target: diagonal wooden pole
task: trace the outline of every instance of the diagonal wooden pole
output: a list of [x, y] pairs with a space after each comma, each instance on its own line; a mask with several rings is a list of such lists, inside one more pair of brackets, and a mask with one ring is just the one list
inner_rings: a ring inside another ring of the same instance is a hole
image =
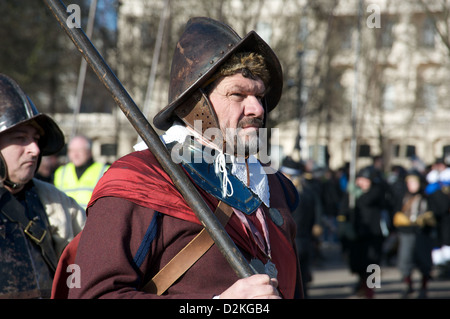
[[184, 198], [208, 232], [213, 240], [236, 273], [241, 278], [249, 277], [255, 273], [247, 261], [203, 199], [181, 167], [173, 162], [168, 151], [151, 125], [129, 95], [125, 89], [99, 53], [81, 28], [69, 27], [66, 22], [69, 16], [65, 5], [59, 0], [43, 0], [67, 34], [84, 57], [92, 69], [111, 94], [115, 101], [161, 165], [171, 178], [173, 182]]

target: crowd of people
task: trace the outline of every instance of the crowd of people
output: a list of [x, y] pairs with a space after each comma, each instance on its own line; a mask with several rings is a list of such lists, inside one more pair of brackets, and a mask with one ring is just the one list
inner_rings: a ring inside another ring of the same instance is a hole
[[414, 290], [412, 276], [413, 271], [418, 270], [421, 276], [418, 298], [426, 298], [428, 285], [433, 267], [438, 268], [437, 276], [446, 278], [450, 277], [450, 256], [449, 252], [450, 216], [450, 170], [445, 159], [439, 159], [427, 168], [418, 158], [412, 158], [410, 167], [395, 165], [386, 172], [381, 156], [375, 156], [372, 164], [357, 171], [354, 184], [349, 182], [349, 165], [336, 171], [315, 167], [313, 161], [301, 162], [286, 158], [281, 168], [295, 183], [303, 200], [295, 214], [299, 231], [297, 241], [305, 286], [312, 281], [311, 263], [322, 261], [321, 245], [329, 243], [340, 245], [345, 259], [351, 272], [358, 275], [359, 279], [354, 288], [354, 295], [365, 298], [374, 298], [374, 290], [367, 286], [367, 266], [371, 264], [396, 266], [405, 287], [402, 297], [408, 298]]

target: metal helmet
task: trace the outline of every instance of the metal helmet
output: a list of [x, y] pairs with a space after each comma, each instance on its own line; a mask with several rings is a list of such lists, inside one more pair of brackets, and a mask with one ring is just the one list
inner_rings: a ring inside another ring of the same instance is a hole
[[[176, 112], [180, 105], [188, 105], [183, 112], [188, 113], [198, 105], [207, 112], [209, 117], [215, 118], [215, 114], [201, 89], [224, 62], [235, 53], [242, 52], [256, 52], [264, 57], [270, 76], [270, 85], [265, 96], [265, 102], [266, 112], [270, 112], [278, 103], [281, 96], [283, 82], [281, 65], [276, 55], [269, 46], [256, 32], [251, 31], [243, 39], [229, 26], [221, 22], [206, 17], [197, 17], [189, 20], [176, 46], [171, 68], [169, 94], [169, 104], [154, 117], [153, 122], [156, 127], [163, 130], [168, 129], [176, 119], [187, 115]], [[200, 116], [200, 120], [207, 117]]]
[[[48, 116], [39, 112], [30, 99], [13, 79], [3, 74], [0, 74], [0, 134], [1, 134], [19, 125], [29, 123], [39, 128], [41, 136], [39, 141], [40, 153], [41, 156], [54, 154], [61, 150], [65, 143], [63, 133], [55, 122]], [[0, 156], [0, 180], [5, 180], [7, 173], [6, 164], [2, 156]]]

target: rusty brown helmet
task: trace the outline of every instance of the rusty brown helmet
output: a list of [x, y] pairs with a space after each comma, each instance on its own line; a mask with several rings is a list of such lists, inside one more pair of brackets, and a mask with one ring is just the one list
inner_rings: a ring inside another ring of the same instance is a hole
[[38, 126], [40, 129], [41, 136], [39, 144], [41, 155], [49, 155], [57, 153], [64, 145], [64, 135], [56, 123], [48, 116], [39, 112], [28, 96], [24, 92], [14, 80], [4, 74], [0, 74], [0, 134], [18, 125], [29, 123]]
[[265, 97], [266, 112], [270, 112], [278, 103], [281, 96], [283, 84], [281, 65], [276, 55], [266, 42], [254, 31], [249, 32], [243, 39], [228, 25], [210, 18], [202, 17], [196, 17], [189, 20], [176, 46], [171, 68], [169, 94], [169, 104], [155, 115], [153, 122], [157, 128], [164, 130], [168, 129], [177, 117], [173, 111], [189, 99], [197, 90], [201, 88], [228, 58], [232, 55], [239, 52], [256, 52], [264, 57], [270, 76], [270, 86]]

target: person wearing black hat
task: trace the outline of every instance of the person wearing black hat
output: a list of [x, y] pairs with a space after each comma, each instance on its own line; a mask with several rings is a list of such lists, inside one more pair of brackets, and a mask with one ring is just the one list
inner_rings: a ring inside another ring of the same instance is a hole
[[220, 216], [225, 215], [223, 222], [225, 229], [257, 274], [240, 279], [217, 247], [211, 241], [201, 249], [196, 238], [203, 238], [204, 228], [152, 153], [145, 147], [114, 162], [97, 184], [87, 209], [87, 221], [76, 248], [75, 262], [82, 269], [91, 269], [81, 273], [81, 288], [55, 294], [55, 298], [296, 298], [302, 297], [300, 269], [295, 246], [295, 224], [291, 216], [299, 195], [290, 180], [255, 157], [261, 148], [267, 115], [277, 105], [281, 95], [283, 80], [281, 66], [275, 54], [256, 32], [251, 31], [243, 39], [229, 26], [219, 21], [203, 17], [197, 17], [189, 20], [176, 46], [170, 75], [169, 104], [153, 118], [154, 125], [165, 132], [161, 137], [175, 162], [183, 167], [213, 212]]
[[54, 274], [59, 256], [66, 245], [81, 231], [85, 221], [85, 212], [75, 201], [56, 189], [53, 185], [34, 178], [42, 156], [56, 153], [64, 146], [64, 136], [56, 123], [48, 116], [39, 112], [31, 101], [14, 80], [0, 73], [0, 298], [49, 298]]
[[382, 254], [383, 235], [380, 223], [384, 200], [384, 189], [378, 177], [378, 173], [373, 167], [369, 166], [361, 169], [356, 175], [355, 185], [349, 185], [349, 192], [354, 192], [355, 201], [353, 209], [350, 207], [348, 197], [344, 197], [343, 208], [343, 213], [338, 217], [345, 218], [350, 221], [352, 228], [352, 235], [345, 239], [345, 248], [348, 255], [348, 259], [350, 270], [354, 273], [358, 275], [358, 281], [355, 290], [355, 295], [359, 297], [370, 298], [374, 298], [374, 290], [371, 284], [367, 281], [370, 273], [367, 268], [370, 264], [380, 265]]

